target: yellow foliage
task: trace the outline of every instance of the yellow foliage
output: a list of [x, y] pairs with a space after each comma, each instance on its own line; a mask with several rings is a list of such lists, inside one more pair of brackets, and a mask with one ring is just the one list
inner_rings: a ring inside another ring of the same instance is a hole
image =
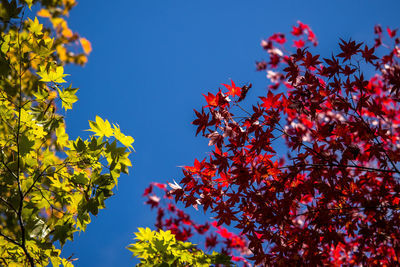
[[[11, 12], [17, 12], [10, 17], [12, 27], [3, 28], [0, 39], [0, 58], [4, 61], [0, 70], [0, 145], [2, 151], [0, 169], [0, 231], [0, 250], [1, 266], [72, 266], [72, 260], [60, 258], [60, 250], [55, 248], [54, 242], [62, 245], [73, 238], [75, 232], [84, 231], [91, 220], [91, 215], [97, 215], [100, 209], [105, 208], [105, 200], [112, 195], [121, 173], [127, 173], [131, 163], [128, 157], [132, 148], [133, 138], [122, 133], [119, 127], [97, 116], [95, 122], [89, 122], [95, 134], [85, 139], [70, 140], [67, 133], [63, 115], [57, 112], [60, 106], [67, 110], [78, 100], [76, 93], [78, 89], [66, 85], [64, 65], [70, 63], [83, 64], [87, 63], [87, 56], [92, 50], [90, 42], [69, 29], [65, 16], [76, 3], [74, 0], [61, 0], [57, 1], [46, 1], [46, 8], [39, 9], [34, 19], [25, 18], [20, 7], [10, 5]], [[24, 0], [17, 3], [30, 7], [33, 2], [40, 6], [45, 0]], [[79, 44], [78, 38], [84, 53], [72, 53]], [[5, 25], [3, 18], [0, 16], [0, 25]], [[41, 24], [39, 18], [49, 19]], [[23, 200], [19, 208], [19, 199]]]

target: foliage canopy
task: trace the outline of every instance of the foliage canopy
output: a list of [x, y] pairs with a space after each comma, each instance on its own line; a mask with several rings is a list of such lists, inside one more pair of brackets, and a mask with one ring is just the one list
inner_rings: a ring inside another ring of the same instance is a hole
[[[261, 43], [269, 58], [256, 63], [257, 70], [265, 72], [270, 82], [265, 93], [259, 96], [259, 100], [251, 105], [243, 104], [252, 84], [237, 86], [233, 81], [218, 90], [204, 95], [207, 104], [195, 112], [197, 118], [192, 122], [197, 128], [197, 133], [207, 138], [213, 149], [209, 156], [183, 168], [183, 178], [179, 184], [170, 184], [172, 190], [167, 190], [165, 185], [151, 184], [146, 190], [147, 203], [157, 210], [157, 228], [170, 230], [181, 240], [187, 240], [195, 233], [206, 236], [206, 247], [212, 248], [223, 242], [230, 254], [242, 252], [256, 265], [264, 266], [331, 265], [374, 265], [397, 266], [400, 260], [400, 85], [400, 40], [393, 29], [387, 28], [385, 33], [379, 25], [375, 27], [376, 43], [369, 45], [351, 40], [340, 40], [339, 51], [326, 58], [313, 54], [311, 46], [319, 44], [309, 25], [299, 22], [293, 28], [289, 37], [281, 33], [274, 34]], [[154, 186], [164, 189], [165, 197], [187, 206], [201, 207], [212, 213], [216, 221], [212, 224], [219, 234], [218, 239], [209, 226], [197, 224], [184, 212], [177, 209], [173, 201], [165, 202], [153, 192]], [[220, 227], [234, 224], [245, 243], [238, 246], [233, 240], [235, 236]], [[237, 260], [246, 263], [243, 258], [232, 257]], [[293, 52], [287, 47], [290, 39]]]

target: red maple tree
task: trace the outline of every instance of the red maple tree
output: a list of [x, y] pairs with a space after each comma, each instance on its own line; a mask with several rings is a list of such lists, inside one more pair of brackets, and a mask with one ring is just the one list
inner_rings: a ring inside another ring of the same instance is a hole
[[[182, 240], [189, 238], [193, 232], [207, 235], [205, 245], [212, 248], [219, 242], [225, 243], [223, 250], [232, 255], [245, 254], [233, 260], [246, 262], [245, 257], [256, 265], [292, 266], [309, 264], [313, 265], [372, 265], [395, 266], [400, 264], [400, 51], [396, 30], [387, 28], [387, 36], [379, 25], [375, 27], [375, 44], [368, 45], [351, 40], [340, 40], [338, 53], [326, 58], [313, 54], [308, 46], [317, 46], [316, 37], [308, 25], [299, 22], [292, 28], [289, 45], [286, 36], [280, 32], [261, 42], [269, 58], [257, 63], [257, 70], [266, 72], [270, 82], [267, 91], [248, 111], [241, 106], [252, 84], [239, 87], [233, 82], [217, 92], [205, 95], [207, 105], [195, 113], [197, 117], [193, 123], [214, 148], [208, 157], [183, 168], [183, 178], [179, 184], [172, 184], [170, 192], [165, 185], [153, 184], [145, 192], [149, 204], [158, 208], [157, 227], [171, 229]], [[185, 213], [175, 206], [172, 199], [187, 206], [200, 207], [214, 215], [215, 223], [197, 224]], [[164, 189], [169, 204], [161, 204], [160, 199], [151, 193], [154, 185]], [[240, 231], [239, 236], [230, 232], [222, 225], [232, 225]], [[292, 54], [288, 53], [289, 47], [296, 51]]]

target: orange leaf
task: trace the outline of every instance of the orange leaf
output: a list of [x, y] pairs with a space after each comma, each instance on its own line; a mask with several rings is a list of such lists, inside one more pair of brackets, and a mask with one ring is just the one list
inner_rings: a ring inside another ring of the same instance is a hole
[[47, 9], [42, 9], [37, 12], [37, 16], [50, 18], [51, 16], [51, 15]]
[[91, 44], [90, 41], [89, 41], [85, 38], [80, 38], [80, 42], [83, 48], [85, 54], [90, 54], [90, 53], [92, 50]]
[[67, 38], [71, 38], [73, 35], [72, 29], [71, 31], [68, 27], [64, 28], [62, 31], [62, 35]]

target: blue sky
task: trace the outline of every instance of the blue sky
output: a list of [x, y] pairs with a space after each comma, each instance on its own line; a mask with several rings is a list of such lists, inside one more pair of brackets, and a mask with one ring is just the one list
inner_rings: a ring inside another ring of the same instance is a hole
[[217, 90], [221, 83], [229, 83], [230, 78], [240, 85], [251, 81], [254, 87], [249, 93], [248, 102], [254, 101], [257, 96], [266, 92], [267, 80], [264, 74], [255, 71], [255, 61], [266, 57], [260, 46], [260, 41], [275, 32], [289, 33], [293, 25], [299, 20], [309, 25], [316, 34], [320, 44], [317, 51], [324, 57], [330, 56], [331, 52], [337, 50], [339, 38], [373, 42], [373, 26], [378, 23], [385, 27], [399, 27], [398, 12], [400, 5], [398, 1], [343, 1], [283, 1], [253, 0], [249, 1], [229, 0], [143, 0], [85, 1], [81, 0], [71, 13], [68, 23], [70, 27], [92, 42], [93, 51], [85, 68], [70, 66], [65, 69], [74, 87], [79, 87], [78, 96], [80, 100], [75, 105], [73, 110], [67, 113], [67, 129], [71, 137], [87, 136], [88, 120], [94, 120], [96, 115], [120, 125], [123, 132], [136, 138], [134, 145], [136, 152], [131, 157], [133, 164], [130, 175], [121, 177], [115, 196], [106, 202], [107, 208], [98, 213], [85, 232], [75, 236], [75, 240], [66, 244], [62, 255], [68, 258], [72, 253], [79, 259], [74, 266], [131, 266], [136, 262], [125, 248], [132, 241], [133, 233], [140, 227], [153, 227], [155, 215], [143, 203], [141, 196], [145, 187], [152, 181], [164, 182], [181, 179], [181, 172], [179, 166], [192, 164], [195, 158], [203, 158], [209, 150], [206, 140], [195, 136], [195, 127], [190, 123], [194, 118], [193, 108], [198, 109], [205, 104], [203, 93]]

